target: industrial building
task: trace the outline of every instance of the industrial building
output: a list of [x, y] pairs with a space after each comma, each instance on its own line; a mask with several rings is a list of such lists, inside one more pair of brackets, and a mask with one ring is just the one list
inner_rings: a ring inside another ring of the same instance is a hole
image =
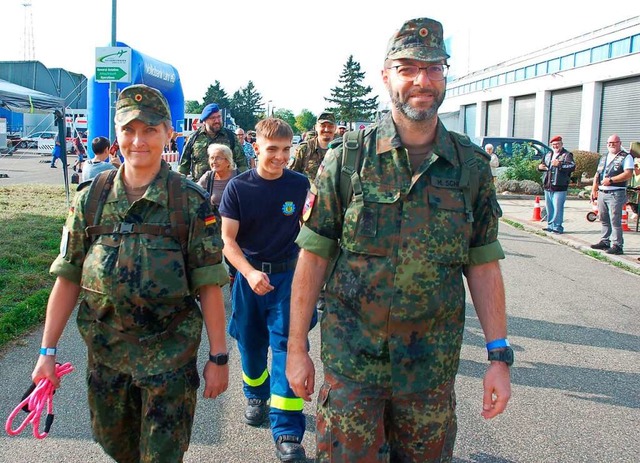
[[475, 142], [484, 136], [498, 136], [532, 138], [547, 142], [551, 136], [562, 135], [566, 149], [606, 152], [606, 140], [612, 133], [617, 133], [626, 147], [633, 141], [640, 140], [640, 15], [623, 21], [454, 79], [448, 82], [446, 99], [440, 109], [440, 117], [449, 129], [467, 133]]

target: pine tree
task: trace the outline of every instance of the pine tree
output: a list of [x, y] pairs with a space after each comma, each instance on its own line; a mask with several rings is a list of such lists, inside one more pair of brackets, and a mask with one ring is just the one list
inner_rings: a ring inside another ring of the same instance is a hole
[[214, 85], [210, 85], [204, 97], [202, 108], [200, 110], [204, 109], [204, 106], [211, 103], [217, 103], [220, 108], [230, 108], [230, 101], [228, 96], [225, 90], [221, 87], [221, 83], [216, 79]]
[[254, 128], [259, 119], [258, 116], [263, 114], [265, 110], [262, 101], [262, 95], [256, 90], [252, 81], [249, 81], [247, 86], [235, 92], [231, 100], [230, 106], [231, 112], [236, 124], [246, 130]]
[[371, 93], [372, 89], [370, 86], [363, 86], [361, 83], [366, 73], [362, 71], [359, 63], [353, 59], [353, 55], [350, 55], [339, 78], [339, 85], [331, 89], [331, 98], [325, 97], [325, 100], [336, 106], [326, 109], [335, 113], [337, 119], [351, 124], [357, 121], [373, 121], [378, 105], [377, 96], [370, 98], [365, 97]]

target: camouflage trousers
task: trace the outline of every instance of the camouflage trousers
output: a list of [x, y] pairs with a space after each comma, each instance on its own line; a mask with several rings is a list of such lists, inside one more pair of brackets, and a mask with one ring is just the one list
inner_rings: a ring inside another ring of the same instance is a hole
[[94, 439], [101, 445], [106, 453], [119, 463], [171, 463], [182, 462], [183, 456], [189, 445], [196, 402], [196, 394], [200, 383], [195, 361], [173, 371], [138, 379], [98, 364], [89, 367], [87, 374], [89, 406]]
[[353, 382], [325, 368], [325, 381], [320, 389], [317, 404], [317, 463], [387, 462], [398, 463], [404, 462], [439, 463], [451, 462], [457, 429], [455, 403], [454, 380], [437, 390], [395, 396], [390, 388]]

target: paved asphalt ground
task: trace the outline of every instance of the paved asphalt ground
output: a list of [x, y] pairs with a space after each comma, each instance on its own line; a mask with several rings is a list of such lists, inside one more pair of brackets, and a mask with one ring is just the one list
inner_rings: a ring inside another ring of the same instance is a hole
[[[506, 414], [487, 422], [479, 417], [483, 374], [486, 368], [482, 331], [469, 299], [460, 368], [456, 383], [459, 429], [453, 463], [634, 463], [640, 460], [640, 326], [638, 294], [639, 276], [596, 260], [582, 253], [599, 238], [599, 224], [584, 219], [590, 208], [586, 201], [567, 201], [566, 234], [552, 235], [541, 231], [545, 223], [532, 221], [533, 197], [499, 197], [506, 222], [500, 226], [500, 240], [508, 257], [501, 263], [506, 283], [510, 339], [517, 355], [512, 373], [513, 397]], [[50, 436], [39, 442], [27, 430], [13, 439], [0, 432], [0, 463], [62, 462], [77, 463], [110, 461], [91, 439], [84, 381], [85, 349], [72, 318], [60, 343], [62, 361], [72, 361], [77, 371], [65, 377], [54, 401], [56, 417]], [[241, 390], [241, 371], [235, 343], [230, 340], [230, 389], [217, 400], [199, 400], [192, 442], [184, 462], [267, 463], [276, 461], [268, 427], [254, 429], [239, 422], [244, 403]], [[42, 334], [40, 329], [0, 353], [0, 420], [3, 424], [27, 384]], [[62, 183], [61, 171], [39, 163], [40, 158], [31, 154], [0, 159], [0, 174], [7, 173], [10, 178], [0, 178], [0, 186], [12, 183]], [[606, 257], [639, 269], [640, 233], [626, 232], [624, 257]], [[307, 431], [304, 442], [308, 455], [314, 454], [314, 402], [306, 405]], [[319, 367], [319, 331], [316, 327], [310, 334], [311, 355]], [[207, 354], [202, 347], [200, 369]], [[523, 230], [508, 225], [517, 222]], [[317, 377], [316, 392], [322, 379]], [[226, 305], [230, 306], [225, 288]]]

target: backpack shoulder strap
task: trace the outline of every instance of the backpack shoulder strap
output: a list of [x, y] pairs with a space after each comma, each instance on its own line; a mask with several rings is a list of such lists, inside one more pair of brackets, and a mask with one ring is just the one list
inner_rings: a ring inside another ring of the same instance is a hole
[[370, 131], [370, 129], [362, 129], [352, 132], [347, 132], [343, 137], [341, 172], [340, 175], [340, 193], [343, 211], [345, 211], [353, 196], [357, 200], [361, 198], [363, 193], [362, 190], [359, 173], [362, 166], [362, 162], [363, 142], [365, 134], [365, 130]]
[[[89, 227], [96, 226], [99, 222], [101, 217], [104, 204], [113, 185], [115, 176], [117, 173], [117, 169], [110, 169], [110, 170], [99, 173], [91, 182], [87, 201], [84, 212], [86, 222]], [[88, 238], [92, 239], [91, 234]]]
[[183, 176], [177, 172], [169, 171], [168, 186], [168, 206], [170, 213], [171, 226], [174, 231], [174, 235], [178, 240], [180, 244], [182, 252], [186, 263], [188, 252], [188, 234], [189, 230], [188, 221], [188, 199], [186, 185], [183, 188]]
[[488, 160], [490, 160], [490, 156], [485, 151], [473, 144], [468, 136], [450, 130], [449, 134], [456, 148], [456, 152], [461, 166], [460, 182], [459, 183], [463, 191], [465, 206], [465, 210], [468, 222], [473, 222], [473, 206], [476, 202], [479, 191], [479, 172], [476, 157], [476, 153], [480, 154]]

